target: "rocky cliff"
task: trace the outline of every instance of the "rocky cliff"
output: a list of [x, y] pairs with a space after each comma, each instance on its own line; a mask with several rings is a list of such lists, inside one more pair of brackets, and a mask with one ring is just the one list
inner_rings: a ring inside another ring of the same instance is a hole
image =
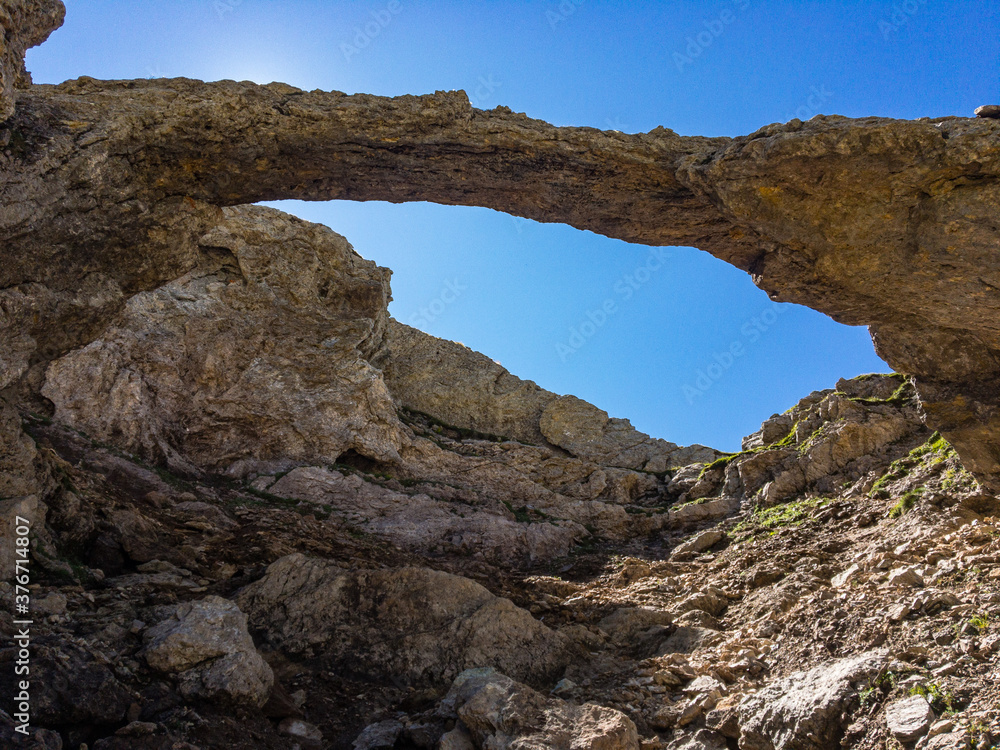
[[[926, 412], [982, 480], [993, 485], [1000, 470], [996, 381], [998, 368], [996, 229], [999, 120], [948, 117], [910, 121], [829, 117], [772, 125], [740, 138], [684, 138], [662, 128], [638, 135], [554, 126], [503, 109], [476, 111], [461, 91], [391, 99], [243, 83], [176, 80], [110, 82], [82, 79], [57, 86], [36, 86], [17, 92], [19, 107], [1, 130], [6, 152], [0, 170], [5, 206], [0, 233], [11, 257], [0, 278], [12, 320], [6, 382], [38, 362], [92, 338], [97, 317], [122, 297], [176, 278], [196, 266], [195, 242], [217, 219], [218, 207], [279, 198], [428, 201], [485, 206], [541, 221], [558, 221], [636, 243], [697, 246], [747, 271], [775, 299], [808, 305], [845, 323], [870, 325], [879, 353], [899, 371], [914, 375]], [[20, 67], [19, 52], [62, 17], [48, 6], [13, 1], [7, 14], [14, 41], [5, 50], [8, 67]], [[78, 296], [84, 282], [97, 303], [84, 306]]]
[[[2, 599], [13, 601], [9, 572], [28, 559], [31, 644], [21, 649], [11, 617], [0, 620], [2, 695], [17, 695], [14, 665], [31, 660], [30, 708], [0, 706], [0, 739], [33, 748], [564, 748], [571, 750], [860, 747], [987, 748], [1000, 739], [1000, 697], [993, 677], [1000, 662], [1000, 523], [997, 519], [996, 264], [997, 122], [959, 118], [912, 122], [826, 118], [771, 126], [743, 139], [682, 138], [663, 129], [636, 136], [551, 126], [505, 110], [475, 111], [461, 92], [389, 99], [246, 84], [167, 80], [30, 86], [22, 54], [63, 20], [61, 3], [0, 0], [0, 229], [6, 261], [0, 271], [0, 494]], [[419, 200], [481, 205], [642, 243], [697, 245], [743, 268], [778, 299], [808, 304], [850, 324], [870, 324], [879, 349], [902, 373], [843, 380], [768, 419], [735, 455], [651, 438], [594, 406], [520, 379], [481, 354], [402, 325], [388, 315], [390, 271], [362, 258], [333, 230], [249, 203], [280, 197]], [[20, 547], [9, 534], [29, 525]]]

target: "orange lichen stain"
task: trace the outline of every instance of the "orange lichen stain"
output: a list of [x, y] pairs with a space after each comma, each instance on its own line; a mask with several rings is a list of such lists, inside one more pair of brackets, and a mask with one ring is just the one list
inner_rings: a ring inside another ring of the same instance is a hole
[[732, 239], [741, 239], [746, 236], [743, 231], [739, 229], [730, 229], [730, 235]]
[[187, 196], [186, 195], [185, 200], [189, 205], [192, 210], [198, 209], [197, 208], [197, 204], [195, 200], [192, 198]]
[[781, 188], [776, 186], [759, 186], [757, 189], [761, 197], [772, 202], [781, 193]]
[[394, 143], [399, 141], [399, 137], [385, 137], [381, 139], [383, 142], [387, 142]]
[[91, 123], [83, 121], [67, 120], [60, 123], [68, 128], [75, 129], [86, 128], [91, 127]]

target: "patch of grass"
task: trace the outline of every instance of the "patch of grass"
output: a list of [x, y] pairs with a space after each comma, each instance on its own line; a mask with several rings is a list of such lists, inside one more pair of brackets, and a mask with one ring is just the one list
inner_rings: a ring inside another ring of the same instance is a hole
[[704, 477], [707, 473], [716, 469], [724, 469], [731, 462], [735, 459], [750, 452], [750, 450], [736, 453], [727, 454], [704, 465], [698, 477], [699, 480]]
[[724, 455], [711, 462], [704, 465], [698, 477], [699, 481], [707, 473], [716, 469], [723, 469], [727, 467], [729, 463], [738, 458], [769, 450], [783, 448], [794, 444], [798, 423], [797, 421], [785, 436], [779, 440], [766, 446], [762, 446], [734, 453]]
[[[953, 455], [957, 455], [952, 447], [939, 433], [935, 431], [926, 442], [913, 449], [905, 456], [892, 462], [885, 474], [876, 481], [869, 493], [871, 497], [876, 497], [886, 491], [887, 485], [904, 477], [921, 462], [925, 461], [932, 466], [937, 465]], [[927, 459], [928, 455], [933, 458]]]
[[943, 690], [938, 683], [928, 683], [930, 682], [913, 686], [909, 691], [909, 695], [913, 696], [918, 695], [923, 696], [937, 713], [948, 713], [954, 711], [953, 704], [954, 696], [952, 692]]
[[987, 613], [983, 613], [975, 615], [969, 619], [969, 623], [979, 631], [983, 631], [989, 629], [989, 619]]
[[758, 524], [761, 528], [770, 529], [795, 525], [799, 525], [809, 517], [814, 509], [824, 506], [830, 502], [829, 498], [813, 497], [764, 509], [759, 509], [754, 513]]
[[924, 491], [924, 487], [917, 488], [908, 490], [899, 500], [889, 513], [890, 518], [898, 518], [909, 512], [916, 505]]
[[768, 508], [757, 508], [751, 516], [735, 525], [732, 530], [733, 536], [742, 535], [754, 536], [758, 532], [764, 531], [772, 535], [782, 528], [798, 526], [808, 520], [816, 509], [823, 507], [830, 503], [832, 499], [820, 497], [808, 497], [801, 500], [787, 503]]
[[949, 443], [936, 430], [926, 442], [910, 451], [908, 455], [913, 458], [919, 458], [930, 453], [935, 453], [939, 452], [946, 453], [952, 449]]
[[877, 687], [870, 685], [861, 691], [859, 695], [861, 708], [866, 708], [870, 705], [874, 704], [880, 696], [880, 692]]
[[881, 405], [888, 405], [899, 406], [914, 405], [916, 402], [916, 394], [908, 379], [904, 379], [900, 386], [887, 398], [883, 399], [855, 397], [847, 396], [849, 400], [860, 404], [872, 406]]
[[695, 505], [705, 504], [713, 499], [709, 497], [704, 497], [690, 500], [678, 505], [670, 506], [667, 510], [675, 510]]
[[959, 466], [950, 468], [942, 475], [942, 489], [949, 491], [965, 491], [974, 489], [979, 485], [974, 476], [963, 467]]

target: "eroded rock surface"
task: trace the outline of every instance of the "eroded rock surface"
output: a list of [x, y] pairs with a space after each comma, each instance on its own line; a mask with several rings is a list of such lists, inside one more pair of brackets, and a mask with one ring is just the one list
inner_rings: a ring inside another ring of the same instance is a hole
[[210, 596], [205, 599], [178, 606], [167, 618], [144, 633], [145, 648], [144, 655], [149, 666], [160, 672], [177, 676], [182, 695], [259, 708], [268, 700], [273, 682], [272, 671], [257, 651], [247, 630], [246, 617], [233, 602], [217, 596]]
[[31, 83], [31, 77], [24, 67], [24, 54], [28, 49], [45, 41], [51, 32], [62, 24], [65, 14], [65, 8], [61, 0], [3, 0], [0, 4], [0, 55], [0, 123], [13, 115], [16, 98], [16, 90], [27, 88]]
[[740, 746], [746, 750], [822, 750], [836, 744], [844, 731], [841, 716], [848, 700], [857, 695], [856, 683], [866, 684], [884, 664], [886, 653], [872, 652], [817, 667], [810, 671], [797, 673], [770, 685], [744, 701], [739, 708], [741, 729]]
[[274, 562], [263, 578], [241, 591], [238, 602], [248, 614], [252, 628], [263, 633], [272, 644], [292, 653], [317, 652], [359, 674], [395, 678], [410, 683], [440, 683], [451, 679], [465, 668], [490, 666], [528, 682], [542, 682], [558, 672], [571, 658], [566, 640], [505, 599], [497, 597], [475, 582], [434, 570], [412, 568], [347, 572], [337, 566], [296, 554]]
[[[738, 139], [683, 138], [663, 129], [635, 136], [548, 125], [505, 110], [477, 111], [460, 92], [391, 99], [229, 82], [169, 81], [81, 81], [18, 89], [14, 113], [0, 125], [0, 377], [0, 518], [30, 514], [33, 746], [133, 750], [386, 747], [663, 749], [885, 747], [894, 732], [931, 750], [996, 744], [1000, 656], [1000, 529], [994, 483], [997, 446], [996, 120], [956, 118], [909, 122], [829, 117], [777, 125]], [[332, 231], [245, 202], [280, 197], [416, 200], [483, 205], [648, 244], [695, 244], [747, 270], [778, 299], [807, 303], [847, 323], [871, 323], [880, 352], [907, 374], [843, 380], [769, 419], [733, 456], [651, 439], [593, 406], [520, 380], [480, 354], [399, 325], [387, 318], [388, 273], [359, 257]], [[0, 112], [9, 113], [23, 50], [59, 21], [59, 4], [0, 1]], [[16, 631], [8, 617], [1, 624], [0, 693], [15, 695]], [[0, 710], [0, 740], [13, 738], [14, 716]], [[265, 664], [234, 601], [244, 608], [267, 660]]]
[[287, 466], [289, 462], [323, 458], [331, 462], [350, 449], [385, 463], [398, 463], [404, 432], [380, 373], [367, 363], [379, 349], [388, 317], [389, 271], [359, 257], [344, 238], [321, 226], [261, 207], [226, 209], [221, 225], [198, 240], [199, 268], [157, 290], [132, 296], [121, 315], [94, 342], [56, 361], [48, 368], [42, 393], [56, 405], [56, 418], [127, 450], [180, 469], [189, 468], [243, 472], [242, 464]]
[[467, 732], [475, 748], [489, 748], [497, 750], [543, 748], [555, 750], [638, 750], [639, 744], [635, 724], [616, 710], [590, 704], [577, 706], [558, 699], [549, 699], [491, 669], [467, 670], [459, 675], [441, 705], [442, 712], [455, 715], [461, 723], [456, 733]]

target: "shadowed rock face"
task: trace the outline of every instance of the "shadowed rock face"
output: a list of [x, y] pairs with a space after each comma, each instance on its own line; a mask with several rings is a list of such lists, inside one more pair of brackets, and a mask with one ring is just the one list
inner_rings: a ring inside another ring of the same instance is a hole
[[16, 89], [22, 89], [32, 84], [30, 75], [25, 69], [23, 60], [26, 50], [45, 41], [51, 32], [62, 24], [65, 14], [65, 8], [61, 0], [0, 0], [0, 28], [4, 32], [0, 37], [0, 122], [11, 116], [15, 108]]
[[[1000, 200], [1000, 120], [956, 118], [913, 121], [829, 117], [772, 125], [742, 138], [688, 138], [662, 128], [636, 135], [552, 126], [500, 108], [487, 112], [473, 109], [462, 92], [392, 98], [302, 91], [283, 84], [203, 83], [186, 79], [106, 82], [82, 79], [57, 86], [34, 86], [18, 94], [16, 113], [0, 127], [0, 240], [7, 253], [0, 274], [0, 387], [28, 378], [54, 356], [89, 342], [129, 296], [179, 277], [198, 264], [197, 240], [218, 222], [220, 207], [271, 199], [424, 201], [484, 206], [541, 221], [560, 222], [639, 244], [696, 246], [747, 271], [776, 300], [808, 305], [846, 324], [870, 326], [878, 352], [898, 370], [914, 375], [927, 420], [955, 445], [967, 466], [988, 486], [1000, 489], [1000, 266], [996, 254]], [[0, 52], [4, 67], [3, 108], [12, 102], [7, 70], [20, 70], [22, 48], [41, 40], [62, 18], [56, 3], [0, 3], [0, 21], [10, 36]], [[95, 305], [80, 299], [80, 288], [94, 289]]]

